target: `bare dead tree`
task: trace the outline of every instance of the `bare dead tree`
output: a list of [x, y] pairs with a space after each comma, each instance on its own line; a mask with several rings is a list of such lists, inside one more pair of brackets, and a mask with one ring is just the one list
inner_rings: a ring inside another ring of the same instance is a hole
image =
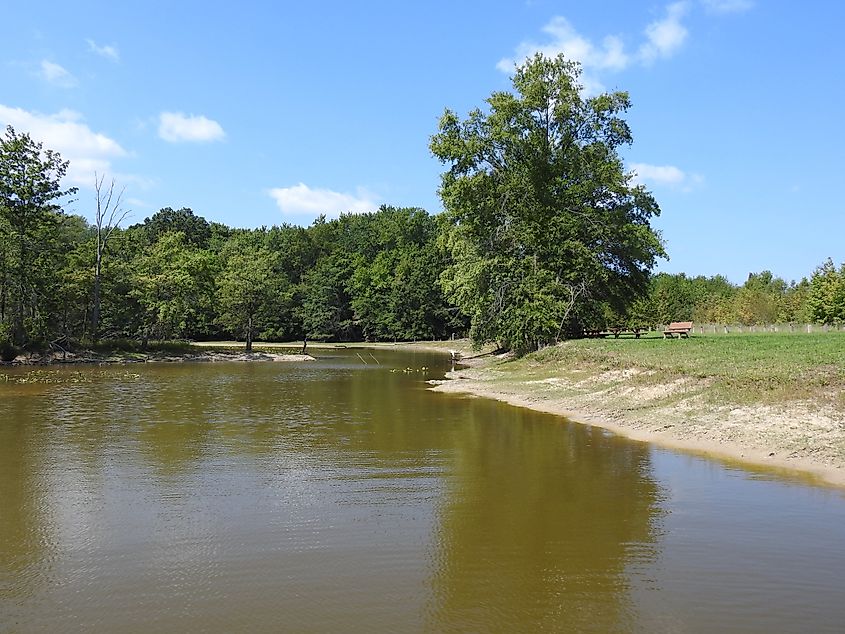
[[123, 196], [125, 192], [125, 187], [115, 193], [115, 180], [111, 180], [108, 186], [104, 189], [104, 175], [100, 176], [95, 172], [96, 210], [95, 214], [96, 236], [96, 249], [94, 283], [94, 292], [92, 314], [92, 339], [95, 344], [98, 340], [99, 334], [101, 279], [103, 259], [107, 251], [109, 240], [122, 221], [129, 215], [131, 210], [123, 209]]

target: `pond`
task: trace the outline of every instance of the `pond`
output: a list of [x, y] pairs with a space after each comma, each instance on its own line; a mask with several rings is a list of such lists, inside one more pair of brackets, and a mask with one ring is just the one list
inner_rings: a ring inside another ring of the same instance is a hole
[[16, 381], [0, 382], [0, 632], [299, 631], [395, 631], [806, 632], [841, 631], [845, 622], [845, 493], [761, 472], [752, 472], [617, 437], [603, 430], [487, 400], [429, 392], [424, 380], [442, 377], [450, 361], [435, 354], [323, 349], [313, 363], [188, 363], [6, 370]]

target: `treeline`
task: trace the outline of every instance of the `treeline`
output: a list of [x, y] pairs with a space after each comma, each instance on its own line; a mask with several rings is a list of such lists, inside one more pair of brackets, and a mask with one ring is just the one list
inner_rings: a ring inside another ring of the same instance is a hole
[[376, 212], [358, 215], [346, 214], [335, 220], [318, 219], [308, 228], [286, 225], [246, 230], [209, 222], [189, 209], [164, 208], [141, 223], [122, 229], [121, 192], [97, 179], [95, 223], [63, 212], [62, 206], [76, 190], [60, 188], [68, 163], [25, 135], [8, 128], [0, 146], [0, 352], [8, 359], [21, 349], [38, 350], [54, 344], [95, 343], [102, 339], [133, 339], [147, 344], [151, 340], [239, 338], [251, 345], [253, 337], [271, 341], [310, 338], [342, 340], [438, 339], [467, 331], [467, 321], [445, 299], [438, 280], [446, 264], [444, 253], [436, 244], [441, 231], [438, 218], [420, 209], [383, 207]]
[[0, 356], [9, 360], [20, 350], [95, 343], [104, 340], [242, 339], [250, 348], [253, 339], [408, 340], [470, 335], [473, 341], [526, 352], [593, 329], [625, 325], [643, 327], [678, 321], [749, 324], [798, 322], [845, 323], [845, 267], [826, 260], [809, 279], [790, 284], [764, 270], [738, 286], [721, 277], [652, 274], [658, 260], [665, 256], [664, 245], [649, 223], [660, 211], [655, 199], [626, 172], [617, 149], [633, 140], [623, 116], [630, 104], [626, 93], [618, 92], [584, 100], [579, 88], [580, 67], [560, 57], [550, 60], [538, 55], [516, 70], [513, 93], [495, 92], [487, 101], [489, 111], [474, 110], [465, 121], [447, 109], [429, 146], [446, 167], [439, 192], [446, 212], [434, 216], [421, 209], [384, 207], [374, 213], [319, 219], [307, 228], [289, 225], [239, 230], [206, 220], [189, 209], [164, 208], [142, 222], [125, 228], [120, 192], [96, 177], [94, 223], [63, 211], [76, 190], [61, 188], [68, 162], [9, 126], [0, 141]]
[[814, 323], [837, 325], [845, 323], [845, 263], [837, 269], [830, 258], [817, 268], [809, 279], [788, 282], [768, 271], [750, 274], [744, 284], [736, 285], [719, 275], [710, 277], [660, 273], [651, 278], [648, 294], [633, 304], [624, 316], [608, 314], [607, 321], [640, 326], [664, 324], [674, 321], [690, 321], [708, 323], [754, 325], [784, 323]]
[[[113, 231], [103, 263], [98, 324], [93, 322], [96, 228], [82, 218], [53, 212], [38, 231], [38, 243], [30, 241], [26, 279], [21, 283], [9, 249], [5, 249], [0, 280], [0, 321], [5, 342], [19, 348], [41, 348], [58, 339], [77, 342], [107, 339], [165, 340], [252, 339], [275, 341], [309, 338], [336, 340], [401, 340], [441, 338], [466, 331], [466, 321], [447, 303], [437, 281], [445, 263], [436, 245], [438, 220], [421, 209], [399, 209], [385, 206], [373, 214], [343, 215], [335, 220], [319, 219], [308, 228], [288, 225], [250, 230], [233, 229], [197, 216], [189, 209], [163, 209], [142, 223]], [[10, 232], [3, 231], [3, 244], [8, 247]]]

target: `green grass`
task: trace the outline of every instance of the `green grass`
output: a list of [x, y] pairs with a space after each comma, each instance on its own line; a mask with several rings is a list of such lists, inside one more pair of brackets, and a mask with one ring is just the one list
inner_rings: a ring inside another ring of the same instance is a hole
[[773, 403], [799, 399], [820, 399], [845, 407], [845, 332], [824, 333], [753, 333], [722, 335], [694, 335], [687, 339], [668, 339], [652, 336], [639, 339], [593, 339], [572, 341], [544, 349], [520, 359], [501, 365], [499, 369], [510, 372], [550, 376], [557, 372], [573, 372], [597, 374], [611, 370], [634, 368], [642, 371], [636, 380], [653, 384], [683, 377], [701, 380], [711, 398], [742, 402], [751, 401]]

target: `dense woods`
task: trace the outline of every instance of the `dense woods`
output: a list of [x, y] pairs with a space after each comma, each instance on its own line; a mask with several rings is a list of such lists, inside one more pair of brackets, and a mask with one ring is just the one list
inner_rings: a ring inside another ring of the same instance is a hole
[[[445, 266], [444, 253], [437, 247], [438, 219], [419, 209], [399, 209], [386, 206], [371, 214], [345, 215], [333, 220], [320, 218], [307, 228], [286, 225], [244, 231], [209, 222], [189, 209], [164, 208], [141, 223], [113, 230], [101, 260], [98, 333], [101, 339], [132, 339], [145, 343], [151, 340], [237, 338], [245, 341], [302, 339], [383, 340], [446, 337], [466, 331], [465, 321], [445, 300], [437, 279]], [[0, 340], [6, 348], [40, 349], [54, 342], [84, 343], [93, 340], [95, 261], [97, 257], [97, 227], [78, 216], [64, 214], [58, 205], [39, 203], [16, 194], [14, 178], [4, 176], [0, 226]], [[7, 135], [41, 150], [28, 137], [9, 131]], [[43, 176], [59, 181], [61, 173], [43, 169]]]
[[513, 93], [496, 92], [464, 121], [447, 109], [431, 142], [432, 153], [447, 165], [440, 190], [446, 212], [435, 216], [421, 209], [384, 206], [373, 213], [320, 217], [308, 227], [287, 225], [240, 230], [207, 220], [188, 208], [164, 208], [141, 222], [124, 228], [120, 192], [95, 174], [96, 208], [90, 211], [94, 222], [64, 212], [76, 190], [61, 186], [68, 164], [56, 153], [9, 127], [0, 141], [0, 356], [8, 360], [20, 351], [93, 344], [100, 340], [180, 340], [240, 339], [250, 348], [254, 340], [412, 340], [471, 335], [477, 343], [492, 342], [523, 352], [596, 328], [627, 326], [647, 327], [679, 320], [744, 324], [792, 322], [845, 323], [845, 266], [826, 259], [808, 279], [789, 283], [767, 271], [752, 274], [739, 287], [720, 276], [707, 278], [652, 272], [665, 247], [649, 223], [660, 211], [650, 192], [633, 183], [616, 151], [632, 139], [622, 115], [629, 107], [628, 95], [620, 92], [584, 99], [578, 87], [578, 65], [537, 56], [516, 70]]

